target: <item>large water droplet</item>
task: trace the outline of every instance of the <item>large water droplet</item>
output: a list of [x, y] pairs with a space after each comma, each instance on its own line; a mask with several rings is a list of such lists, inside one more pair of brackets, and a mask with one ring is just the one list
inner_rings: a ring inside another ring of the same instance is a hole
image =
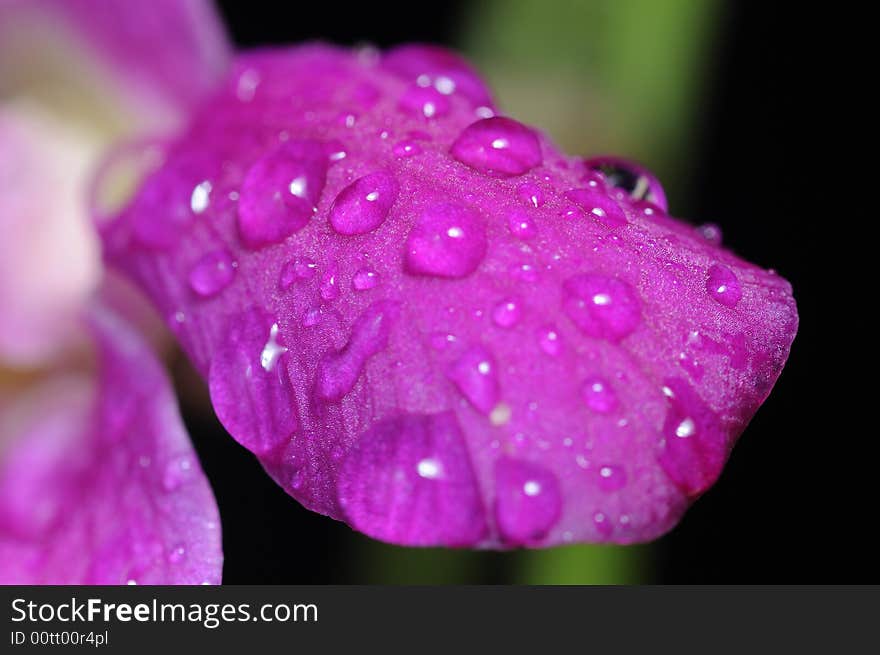
[[621, 190], [634, 200], [644, 200], [652, 203], [660, 208], [664, 213], [668, 209], [665, 193], [659, 181], [652, 173], [639, 164], [618, 157], [601, 157], [584, 160], [584, 165], [588, 170], [600, 172], [609, 186]]
[[515, 545], [526, 545], [535, 544], [545, 537], [560, 518], [562, 507], [562, 499], [557, 479], [553, 473], [534, 463], [514, 459], [505, 456], [499, 459], [495, 466], [495, 514], [497, 526], [502, 538], [508, 543]]
[[313, 215], [324, 186], [328, 160], [325, 147], [322, 143], [309, 141], [295, 142], [290, 141], [283, 144], [258, 160], [248, 171], [242, 185], [238, 207], [238, 227], [240, 236], [246, 247], [254, 249], [281, 242], [289, 236], [305, 227]]
[[728, 436], [717, 416], [684, 380], [672, 379], [665, 382], [664, 391], [667, 401], [667, 412], [663, 427], [658, 460], [665, 472], [682, 491], [691, 496], [699, 495], [711, 486], [719, 476], [728, 453]]
[[190, 287], [198, 294], [204, 297], [210, 297], [220, 292], [232, 282], [235, 272], [235, 265], [229, 252], [224, 249], [208, 253], [199, 260], [191, 270], [189, 276]]
[[580, 207], [593, 219], [606, 226], [612, 228], [626, 225], [627, 221], [624, 213], [620, 206], [614, 200], [603, 193], [589, 188], [570, 190], [564, 194], [566, 198]]
[[523, 174], [542, 163], [540, 141], [531, 129], [512, 119], [503, 117], [494, 117], [477, 121], [465, 129], [451, 147], [450, 152], [459, 161], [485, 174], [500, 177], [514, 176]]
[[344, 235], [354, 235], [367, 233], [379, 227], [385, 219], [397, 197], [399, 189], [398, 183], [390, 173], [380, 171], [362, 177], [345, 188], [336, 198], [330, 210], [329, 217], [330, 222], [335, 231]]
[[742, 291], [740, 283], [737, 277], [733, 271], [725, 266], [716, 264], [710, 267], [706, 284], [707, 293], [715, 300], [724, 306], [732, 308], [736, 306], [742, 296]]
[[234, 317], [224, 339], [220, 341], [211, 363], [208, 377], [211, 400], [218, 418], [230, 434], [241, 444], [256, 454], [265, 453], [286, 442], [298, 428], [298, 418], [293, 390], [283, 358], [286, 348], [276, 322], [260, 310], [254, 308]]
[[612, 412], [617, 408], [618, 402], [616, 394], [607, 381], [602, 378], [596, 377], [591, 377], [584, 381], [582, 388], [582, 397], [589, 408], [598, 413], [605, 414]]
[[431, 415], [404, 415], [381, 421], [362, 434], [341, 465], [338, 480], [339, 497], [347, 522], [357, 529], [373, 537], [394, 543], [415, 546], [474, 546], [484, 538], [487, 530], [486, 519], [480, 492], [463, 434], [452, 411]]
[[500, 394], [500, 388], [497, 376], [495, 360], [491, 353], [482, 345], [475, 345], [466, 350], [452, 366], [447, 374], [462, 395], [479, 411], [488, 415], [499, 402]]
[[343, 349], [325, 354], [319, 363], [316, 375], [316, 391], [321, 398], [328, 401], [339, 401], [352, 390], [369, 358], [386, 348], [392, 325], [397, 316], [398, 310], [396, 305], [388, 301], [380, 301], [369, 306], [355, 321], [349, 340]]
[[635, 291], [628, 283], [613, 277], [597, 274], [581, 274], [568, 279], [563, 286], [564, 295], [563, 308], [567, 316], [588, 336], [617, 342], [629, 335], [638, 325], [641, 319], [641, 304]]
[[468, 207], [449, 203], [438, 203], [423, 210], [407, 238], [405, 260], [406, 269], [409, 273], [454, 278], [465, 277], [476, 270], [486, 253], [487, 243], [484, 221], [480, 214]]

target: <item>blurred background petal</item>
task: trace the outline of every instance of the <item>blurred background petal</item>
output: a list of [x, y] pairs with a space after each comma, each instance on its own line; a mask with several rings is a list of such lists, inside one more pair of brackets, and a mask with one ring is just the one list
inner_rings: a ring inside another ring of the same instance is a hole
[[182, 423], [168, 378], [148, 347], [131, 329], [103, 308], [91, 312], [92, 334], [97, 344], [99, 365], [98, 378], [85, 374], [58, 375], [15, 396], [4, 399], [0, 408], [0, 584], [182, 584], [219, 583], [222, 569], [219, 515], [214, 498]]

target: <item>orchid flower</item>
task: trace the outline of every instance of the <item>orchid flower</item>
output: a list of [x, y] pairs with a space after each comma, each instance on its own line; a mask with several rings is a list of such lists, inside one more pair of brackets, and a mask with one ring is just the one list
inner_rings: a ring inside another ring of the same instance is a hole
[[385, 53], [316, 45], [240, 54], [225, 85], [195, 113], [187, 132], [165, 147], [164, 165], [146, 180], [134, 200], [101, 228], [106, 256], [151, 298], [208, 385], [214, 409], [230, 435], [258, 457], [269, 474], [298, 502], [378, 539], [402, 545], [490, 548], [541, 547], [570, 542], [628, 543], [653, 539], [673, 527], [690, 503], [716, 481], [737, 437], [768, 394], [783, 366], [798, 323], [789, 283], [721, 248], [712, 234], [669, 217], [663, 188], [646, 169], [613, 157], [585, 158], [565, 156], [539, 131], [498, 113], [488, 88], [466, 62], [451, 52], [428, 46], [402, 46]]
[[224, 72], [228, 58], [227, 40], [208, 3], [165, 0], [142, 5], [109, 1], [3, 0], [0, 4], [0, 225], [0, 428], [0, 583], [219, 583], [222, 564], [219, 518], [214, 498], [183, 427], [167, 377], [142, 336], [132, 326], [151, 329], [141, 298], [112, 278], [103, 278], [99, 244], [87, 206], [90, 178], [103, 152], [114, 140], [173, 132]]
[[[194, 92], [176, 107], [188, 112], [184, 130], [149, 142], [157, 158], [130, 200], [113, 209], [94, 207], [94, 223], [107, 263], [139, 285], [207, 383], [214, 412], [233, 439], [257, 456], [269, 475], [297, 501], [377, 539], [401, 545], [509, 549], [576, 542], [625, 544], [653, 539], [672, 528], [692, 502], [716, 481], [736, 440], [779, 376], [798, 326], [795, 304], [787, 281], [722, 249], [714, 234], [671, 218], [662, 186], [647, 169], [616, 157], [568, 157], [539, 130], [502, 114], [485, 83], [462, 57], [434, 46], [404, 45], [386, 52], [312, 44], [238, 54], [224, 78], [198, 95], [183, 77], [180, 88]], [[55, 581], [58, 549], [75, 542], [83, 560], [64, 580], [212, 582], [219, 580], [219, 531], [213, 500], [174, 411], [166, 380], [135, 334], [99, 303], [84, 311], [100, 349], [97, 403], [61, 391], [28, 400], [27, 408], [58, 398], [60, 415], [78, 416], [88, 430], [62, 429], [43, 412], [25, 424], [0, 476], [1, 577]], [[95, 197], [112, 195], [116, 169], [127, 157], [109, 157], [95, 178]], [[76, 482], [56, 493], [43, 471], [71, 465]], [[75, 462], [56, 455], [77, 438], [89, 443]], [[79, 514], [58, 509], [71, 488], [80, 493]], [[106, 499], [114, 484], [133, 488], [116, 503]], [[18, 502], [16, 489], [27, 489], [34, 499]], [[45, 514], [29, 514], [41, 501]]]

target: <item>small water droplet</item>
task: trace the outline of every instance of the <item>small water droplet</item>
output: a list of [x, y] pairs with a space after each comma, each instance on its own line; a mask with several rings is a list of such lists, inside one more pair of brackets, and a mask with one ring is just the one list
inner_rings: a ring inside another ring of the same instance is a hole
[[381, 171], [361, 177], [340, 192], [330, 209], [329, 220], [335, 231], [344, 235], [355, 235], [367, 233], [379, 227], [386, 218], [398, 195], [399, 185], [392, 174]]
[[169, 550], [167, 557], [168, 561], [173, 564], [177, 564], [181, 562], [185, 559], [186, 555], [186, 549], [184, 543], [178, 543]]
[[316, 325], [320, 322], [322, 314], [321, 309], [317, 307], [307, 309], [302, 318], [302, 325], [305, 327], [312, 327]]
[[537, 233], [537, 229], [532, 218], [524, 211], [516, 209], [508, 212], [508, 227], [511, 233], [517, 238], [523, 240], [527, 240], [533, 238]]
[[442, 477], [442, 465], [437, 459], [431, 458], [426, 458], [419, 461], [417, 465], [418, 474], [423, 478], [434, 480]]
[[562, 508], [562, 499], [557, 480], [553, 473], [533, 463], [504, 456], [500, 458], [495, 464], [495, 487], [496, 491], [495, 508], [496, 523], [503, 539], [509, 543], [519, 545], [533, 544], [543, 539], [559, 519]]
[[699, 226], [695, 229], [700, 236], [713, 245], [721, 246], [723, 236], [721, 229], [717, 224], [708, 223]]
[[206, 180], [197, 185], [192, 192], [190, 204], [194, 214], [201, 214], [208, 208], [210, 200], [210, 193], [212, 189], [212, 185], [211, 182]]
[[188, 279], [191, 289], [199, 295], [205, 297], [212, 297], [224, 289], [232, 282], [235, 272], [235, 264], [229, 252], [224, 249], [208, 253], [199, 260], [191, 270]]
[[493, 117], [476, 121], [466, 128], [451, 147], [450, 152], [459, 161], [485, 174], [498, 177], [509, 177], [523, 174], [542, 163], [542, 156], [540, 143], [534, 132], [529, 128], [513, 119], [502, 117]]
[[434, 88], [421, 86], [417, 84], [408, 89], [401, 98], [400, 105], [401, 109], [410, 114], [428, 119], [438, 118], [447, 115], [452, 107], [448, 97]]
[[422, 212], [407, 238], [405, 261], [407, 271], [411, 273], [453, 278], [465, 277], [475, 271], [485, 256], [487, 241], [483, 218], [474, 210], [465, 206], [448, 203], [439, 203], [428, 207]]
[[448, 375], [462, 395], [479, 411], [488, 415], [499, 402], [500, 388], [496, 372], [496, 363], [491, 353], [482, 345], [472, 346], [462, 354], [449, 370]]
[[616, 394], [608, 382], [601, 378], [597, 377], [593, 377], [586, 380], [582, 386], [582, 397], [589, 408], [598, 413], [605, 414], [612, 412], [617, 408], [618, 402]]
[[277, 323], [273, 323], [271, 327], [268, 339], [262, 349], [260, 357], [260, 362], [263, 369], [268, 372], [274, 368], [278, 360], [288, 349], [278, 344], [277, 340], [279, 329]]
[[600, 489], [606, 492], [611, 492], [620, 490], [627, 484], [627, 476], [625, 470], [622, 466], [606, 464], [598, 467], [598, 471], [599, 485]]
[[282, 269], [279, 278], [279, 287], [283, 290], [287, 290], [298, 280], [305, 280], [314, 277], [317, 271], [317, 264], [309, 258], [304, 257], [302, 258], [297, 258], [286, 263]]
[[538, 340], [541, 350], [548, 355], [552, 356], [556, 356], [560, 354], [562, 350], [562, 342], [558, 330], [552, 324], [547, 326], [542, 326], [538, 331]]
[[737, 277], [733, 271], [725, 266], [716, 264], [710, 267], [706, 283], [706, 289], [708, 294], [715, 300], [724, 306], [732, 308], [736, 306], [742, 296], [742, 291], [740, 283]]
[[392, 151], [395, 156], [399, 158], [407, 158], [421, 154], [422, 149], [419, 143], [414, 140], [406, 140], [398, 142], [394, 145]]
[[568, 279], [563, 286], [564, 295], [563, 308], [566, 314], [579, 329], [589, 336], [617, 342], [629, 335], [641, 322], [641, 304], [635, 291], [629, 284], [614, 277], [597, 274], [581, 274]]
[[493, 308], [492, 315], [493, 322], [500, 327], [507, 328], [512, 327], [518, 323], [522, 314], [521, 304], [515, 299], [509, 298], [500, 302]]
[[603, 193], [590, 188], [568, 190], [564, 195], [565, 198], [579, 206], [593, 219], [610, 228], [622, 226], [627, 224], [626, 216], [620, 206], [614, 200]]
[[396, 305], [386, 300], [371, 305], [359, 315], [353, 326], [349, 340], [343, 348], [326, 353], [319, 363], [316, 375], [316, 393], [325, 400], [334, 402], [340, 400], [351, 391], [361, 374], [363, 367], [369, 359], [386, 348], [392, 325], [398, 314]]
[[320, 283], [320, 295], [322, 299], [329, 302], [335, 300], [339, 295], [338, 267], [336, 262], [331, 262], [323, 274]]
[[541, 207], [544, 203], [544, 194], [540, 187], [533, 183], [529, 182], [521, 183], [517, 188], [517, 196], [523, 201], [535, 208]]
[[360, 291], [368, 290], [374, 288], [379, 283], [379, 277], [377, 273], [371, 269], [365, 269], [357, 270], [352, 279], [352, 286], [355, 290]]

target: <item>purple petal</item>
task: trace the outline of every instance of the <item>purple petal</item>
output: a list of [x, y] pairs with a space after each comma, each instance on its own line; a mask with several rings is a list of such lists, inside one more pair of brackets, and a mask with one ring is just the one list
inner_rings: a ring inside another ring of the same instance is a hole
[[0, 584], [184, 584], [219, 583], [222, 569], [219, 517], [214, 498], [179, 416], [169, 381], [149, 350], [132, 331], [103, 309], [93, 312], [91, 324], [99, 349], [100, 373], [96, 382], [84, 376], [56, 377], [0, 409]]
[[[222, 24], [210, 0], [160, 0], [144, 3], [121, 0], [11, 0], [0, 4], [0, 54], [9, 61], [34, 62], [35, 71], [44, 74], [37, 64], [45, 61], [69, 85], [87, 84], [85, 75], [93, 76], [101, 86], [109, 84], [114, 93], [124, 96], [130, 110], [152, 125], [159, 123], [157, 114], [176, 114], [200, 102], [223, 76], [229, 61], [230, 46]], [[15, 74], [0, 67], [0, 78]], [[83, 87], [80, 91], [94, 92], [94, 88]], [[41, 81], [31, 78], [30, 84]]]
[[[442, 116], [411, 111], [412, 86], [457, 69], [458, 57], [419, 47], [398, 49], [383, 59], [316, 45], [242, 56], [227, 89], [207, 104], [130, 210], [104, 231], [108, 256], [146, 289], [209, 384], [217, 414], [235, 439], [256, 453], [270, 474], [298, 501], [378, 538], [402, 544], [493, 547], [544, 546], [573, 541], [626, 543], [654, 538], [673, 526], [691, 501], [714, 483], [735, 440], [771, 389], [787, 357], [798, 321], [788, 282], [717, 247], [646, 199], [645, 182], [631, 195], [622, 176], [585, 168], [583, 160], [565, 156], [539, 132], [508, 119], [478, 120], [474, 97], [459, 85], [449, 86]], [[265, 158], [292, 144], [324, 142], [327, 160], [311, 155], [301, 160], [327, 166], [309, 216], [287, 195], [309, 189], [310, 179], [295, 165], [285, 177], [265, 168]], [[191, 270], [219, 251], [237, 263], [236, 275], [209, 297], [190, 288]], [[154, 181], [195, 158], [205, 162], [197, 176], [184, 178], [164, 197], [149, 196]], [[176, 231], [163, 248], [138, 242], [136, 220], [143, 215]], [[197, 179], [211, 182], [210, 202], [185, 220], [166, 219], [191, 197]], [[278, 204], [255, 212], [244, 200], [255, 191]], [[250, 239], [242, 223], [265, 224], [266, 238]]]

